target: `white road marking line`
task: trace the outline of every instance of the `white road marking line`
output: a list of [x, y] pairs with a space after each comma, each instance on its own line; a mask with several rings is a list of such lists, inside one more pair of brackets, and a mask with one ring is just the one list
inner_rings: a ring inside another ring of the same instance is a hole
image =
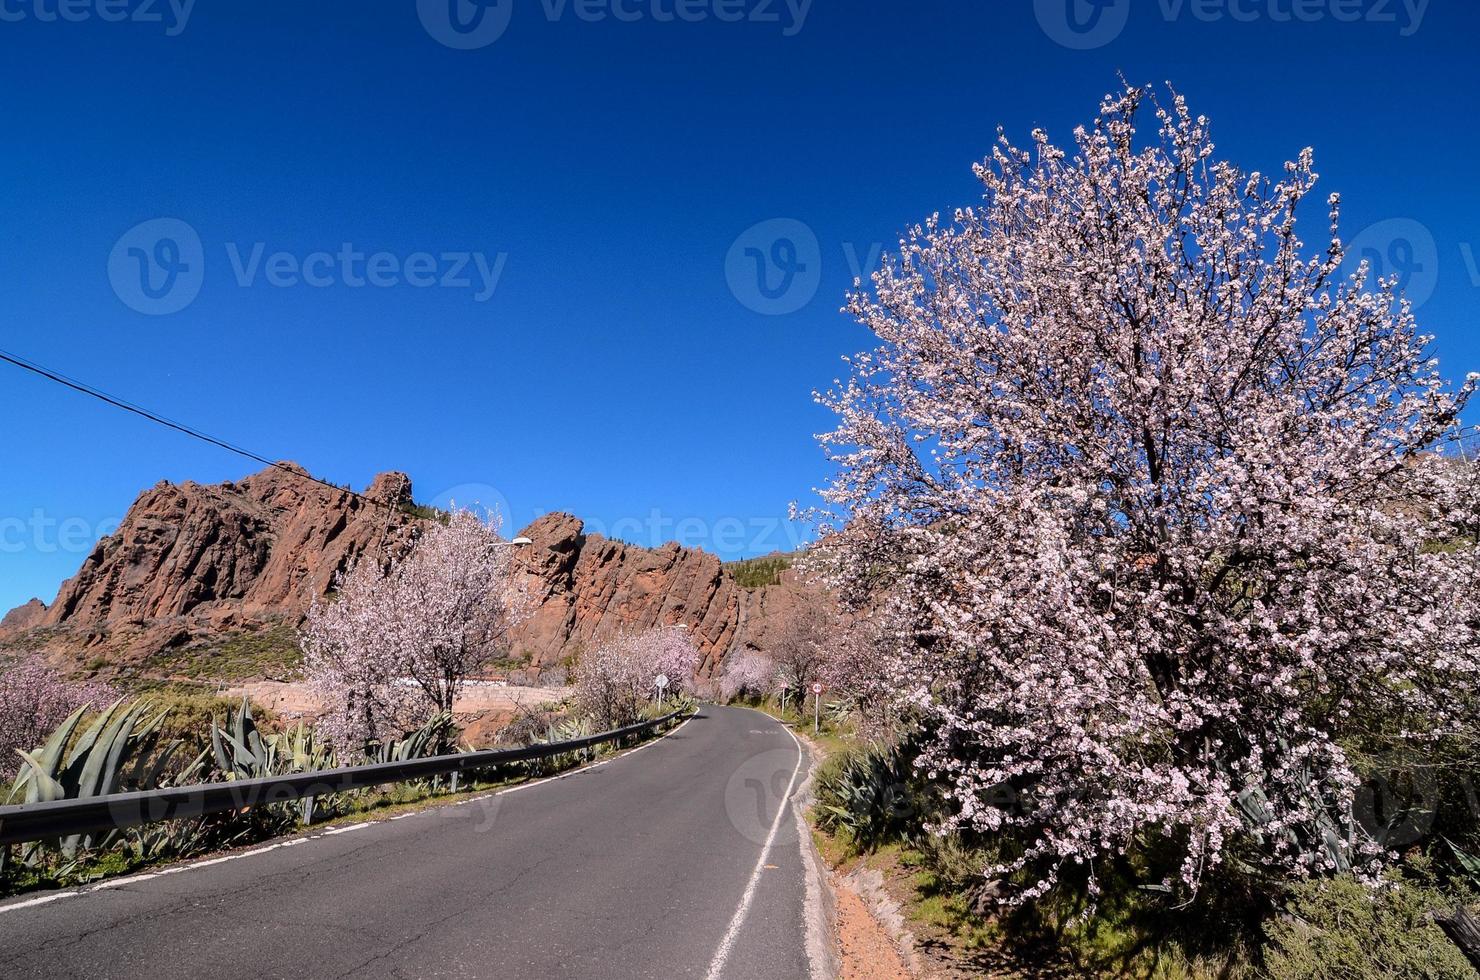
[[1, 911], [8, 911], [40, 905], [81, 894], [77, 891], [68, 891], [43, 896], [23, 901], [4, 907]]
[[368, 822], [356, 823], [338, 827], [323, 831], [322, 836], [332, 836], [364, 829], [368, 827], [373, 826], [381, 821]]
[[0, 914], [45, 904], [65, 898], [87, 894], [187, 871], [191, 871], [306, 843], [310, 841], [426, 813], [451, 805], [485, 801], [494, 797], [580, 774], [626, 757], [651, 746], [685, 727], [695, 715], [691, 715], [678, 726], [647, 742], [614, 756], [564, 773], [531, 781], [466, 800], [432, 806], [385, 818], [367, 820], [297, 837], [239, 853], [184, 863], [150, 872], [113, 879], [74, 890], [49, 894], [0, 906]]
[[782, 727], [797, 745], [798, 759], [786, 791], [778, 807], [778, 811], [736, 912], [732, 918], [711, 962], [706, 976], [707, 980], [716, 980], [720, 977], [751, 906], [768, 857], [783, 819], [790, 806], [792, 792], [806, 754], [801, 743], [791, 731], [783, 725]]
[[120, 887], [159, 876], [156, 874], [144, 874], [142, 875], [133, 875], [109, 880], [97, 884], [92, 890], [97, 891], [104, 890], [110, 888]]

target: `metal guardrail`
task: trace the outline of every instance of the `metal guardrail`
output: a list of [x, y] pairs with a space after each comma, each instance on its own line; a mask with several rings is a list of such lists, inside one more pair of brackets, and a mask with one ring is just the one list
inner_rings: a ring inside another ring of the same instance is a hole
[[486, 769], [506, 764], [554, 756], [625, 738], [666, 724], [685, 712], [676, 710], [660, 718], [572, 740], [510, 749], [495, 749], [262, 778], [230, 781], [0, 807], [0, 845], [99, 832], [154, 822], [189, 818], [371, 787], [388, 783]]

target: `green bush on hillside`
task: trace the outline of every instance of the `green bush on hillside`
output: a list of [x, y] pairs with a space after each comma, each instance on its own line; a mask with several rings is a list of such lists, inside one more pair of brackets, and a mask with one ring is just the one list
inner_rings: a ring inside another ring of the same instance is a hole
[[789, 555], [767, 555], [728, 563], [736, 584], [743, 588], [751, 590], [779, 584], [782, 573], [793, 566], [793, 558]]
[[1267, 926], [1268, 943], [1264, 951], [1266, 973], [1275, 980], [1348, 980], [1352, 978], [1377, 978], [1422, 977], [1437, 980], [1475, 980], [1477, 974], [1461, 951], [1432, 919], [1433, 912], [1448, 912], [1454, 901], [1428, 888], [1391, 876], [1379, 888], [1370, 888], [1348, 876], [1338, 878], [1310, 881], [1295, 885], [1285, 911]]

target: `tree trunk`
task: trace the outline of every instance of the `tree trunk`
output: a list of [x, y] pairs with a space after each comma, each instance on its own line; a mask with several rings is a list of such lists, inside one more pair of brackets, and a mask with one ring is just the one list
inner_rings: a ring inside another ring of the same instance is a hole
[[1480, 921], [1463, 906], [1458, 906], [1451, 916], [1435, 915], [1435, 920], [1454, 943], [1462, 950], [1473, 965], [1480, 971]]

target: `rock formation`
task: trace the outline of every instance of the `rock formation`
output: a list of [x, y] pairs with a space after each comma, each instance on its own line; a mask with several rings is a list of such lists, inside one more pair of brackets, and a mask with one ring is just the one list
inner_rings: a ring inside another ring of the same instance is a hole
[[26, 603], [10, 611], [0, 621], [0, 634], [26, 630], [39, 625], [43, 622], [47, 612], [47, 606], [38, 599], [33, 598]]
[[[278, 624], [298, 625], [314, 601], [328, 593], [335, 575], [363, 555], [396, 555], [410, 545], [419, 519], [410, 512], [411, 482], [403, 473], [382, 473], [361, 497], [314, 483], [300, 467], [284, 463], [239, 481], [214, 486], [160, 483], [139, 496], [116, 533], [101, 541], [48, 608], [35, 600], [11, 612], [0, 625], [0, 640], [138, 666], [173, 648], [211, 643]], [[705, 657], [702, 674], [712, 676], [729, 650], [744, 647], [764, 649], [769, 626], [808, 594], [793, 582], [756, 589], [743, 589], [716, 556], [670, 544], [652, 550], [585, 533], [580, 519], [558, 512], [541, 517], [521, 533], [534, 543], [518, 552], [535, 610], [512, 638], [511, 655], [530, 664], [534, 675], [565, 665], [589, 645], [622, 630], [684, 623]]]
[[727, 652], [743, 645], [764, 647], [767, 615], [782, 611], [805, 593], [792, 583], [752, 590], [741, 588], [716, 556], [670, 543], [654, 550], [584, 533], [581, 520], [568, 514], [554, 513], [543, 516], [520, 533], [534, 541], [527, 551], [531, 593], [537, 604], [533, 617], [516, 632], [512, 651], [538, 667], [550, 667], [577, 656], [581, 650], [619, 631], [683, 624], [704, 656], [703, 677], [715, 673]]
[[27, 629], [43, 629], [54, 647], [90, 647], [130, 662], [196, 640], [284, 621], [299, 622], [314, 599], [327, 593], [335, 574], [364, 553], [383, 554], [405, 548], [411, 539], [413, 518], [394, 509], [410, 501], [410, 480], [402, 473], [381, 474], [362, 497], [313, 482], [302, 468], [285, 462], [235, 483], [212, 485], [159, 483], [136, 500], [116, 533], [100, 541], [38, 620], [35, 600], [11, 615], [30, 609], [14, 624], [8, 615], [2, 633], [8, 640]]

